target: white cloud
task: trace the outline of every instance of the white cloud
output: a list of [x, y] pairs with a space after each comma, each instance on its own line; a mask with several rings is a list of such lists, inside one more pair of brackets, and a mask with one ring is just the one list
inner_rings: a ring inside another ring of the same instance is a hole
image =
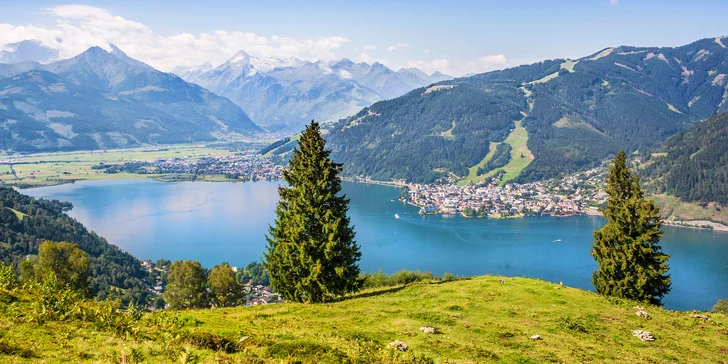
[[334, 52], [341, 49], [350, 41], [344, 37], [336, 36], [323, 37], [316, 39], [300, 39], [277, 36], [265, 37], [249, 32], [219, 30], [209, 33], [192, 34], [182, 33], [169, 36], [163, 36], [156, 34], [144, 24], [113, 15], [104, 9], [85, 5], [63, 5], [46, 10], [57, 19], [55, 26], [47, 28], [32, 26], [17, 26], [9, 24], [0, 24], [0, 44], [7, 44], [29, 39], [37, 39], [45, 45], [58, 50], [61, 58], [73, 57], [92, 46], [100, 46], [108, 50], [108, 43], [115, 44], [130, 56], [143, 61], [161, 70], [168, 71], [177, 66], [187, 67], [199, 65], [207, 61], [222, 62], [241, 49], [258, 56], [287, 58], [294, 57], [311, 60], [332, 60], [337, 58]]
[[363, 48], [365, 50], [376, 50], [377, 47], [375, 45], [367, 44], [368, 45], [364, 45]]
[[340, 70], [339, 73], [339, 77], [343, 79], [351, 79], [352, 77], [352, 73], [348, 71], [344, 70]]
[[422, 52], [425, 54], [429, 54], [430, 52], [430, 50], [428, 49], [426, 49]]
[[404, 48], [408, 48], [412, 47], [408, 44], [403, 43], [399, 43], [399, 44], [389, 46], [387, 49], [387, 51], [392, 51]]
[[373, 57], [366, 53], [361, 53], [359, 58], [359, 62], [364, 62], [369, 63], [373, 62]]
[[618, 5], [619, 1], [620, 0], [609, 0], [608, 3], [609, 6], [612, 7]]
[[506, 68], [509, 64], [507, 58], [502, 55], [494, 55], [477, 57], [467, 61], [462, 61], [446, 59], [439, 59], [427, 61], [420, 60], [408, 61], [408, 67], [416, 67], [429, 74], [438, 71], [453, 76], [462, 76], [468, 74], [481, 73]]

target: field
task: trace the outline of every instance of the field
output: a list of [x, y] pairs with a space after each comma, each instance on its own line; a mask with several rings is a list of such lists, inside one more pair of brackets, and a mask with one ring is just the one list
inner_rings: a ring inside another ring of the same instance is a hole
[[[447, 282], [437, 281], [369, 290], [341, 301], [327, 304], [299, 304], [289, 303], [261, 306], [184, 311], [175, 313], [176, 320], [146, 314], [123, 335], [105, 330], [99, 322], [76, 321], [32, 323], [9, 316], [7, 294], [0, 305], [0, 349], [0, 354], [6, 362], [203, 362], [277, 362], [281, 363], [408, 362], [472, 363], [493, 361], [519, 363], [554, 362], [726, 362], [728, 353], [728, 316], [710, 312], [708, 320], [692, 317], [696, 313], [670, 311], [651, 306], [644, 307], [649, 318], [638, 317], [632, 301], [605, 298], [593, 293], [535, 279], [484, 276]], [[632, 330], [647, 330], [657, 339], [644, 343], [632, 334]], [[393, 340], [401, 340], [409, 347], [406, 353], [386, 348]], [[162, 321], [184, 323], [183, 329], [172, 332], [164, 331]], [[420, 327], [434, 327], [436, 334], [421, 332]], [[225, 344], [226, 351], [217, 350]]]
[[58, 152], [21, 155], [6, 155], [0, 156], [5, 162], [12, 160], [12, 167], [7, 163], [0, 165], [0, 183], [17, 186], [31, 187], [52, 185], [81, 180], [160, 177], [155, 175], [142, 175], [126, 173], [107, 174], [102, 171], [90, 169], [91, 167], [100, 163], [111, 164], [119, 164], [132, 161], [143, 161], [164, 158], [179, 158], [194, 159], [206, 156], [221, 156], [233, 154], [228, 151], [205, 146], [185, 145], [176, 145], [172, 146], [152, 147], [130, 149], [95, 151]]

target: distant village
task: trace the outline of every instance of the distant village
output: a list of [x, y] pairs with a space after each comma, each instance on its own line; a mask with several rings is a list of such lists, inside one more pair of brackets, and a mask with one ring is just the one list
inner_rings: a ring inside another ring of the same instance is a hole
[[454, 184], [434, 185], [404, 184], [405, 190], [400, 198], [403, 202], [420, 207], [420, 214], [460, 214], [466, 217], [477, 217], [500, 218], [534, 216], [560, 216], [593, 215], [599, 214], [598, 207], [606, 202], [607, 196], [603, 189], [606, 167], [600, 167], [562, 178], [524, 184], [508, 183], [501, 187], [494, 181], [487, 185], [471, 185], [461, 186]]
[[229, 178], [250, 181], [267, 181], [279, 179], [284, 167], [279, 165], [273, 164], [270, 160], [255, 153], [236, 153], [235, 155], [219, 157], [205, 157], [198, 159], [172, 158], [143, 161], [129, 162], [117, 165], [113, 164], [94, 166], [94, 169], [102, 169], [107, 173], [118, 173], [122, 172], [140, 174], [181, 174], [204, 175], [223, 175]]
[[[166, 277], [169, 272], [170, 262], [162, 259], [155, 262], [151, 260], [140, 260], [141, 267], [148, 273], [147, 281], [148, 291], [157, 298], [150, 301], [153, 302], [164, 302], [161, 299], [166, 287]], [[268, 285], [254, 284], [253, 281], [242, 282], [244, 305], [249, 306], [262, 305], [278, 303], [283, 301], [279, 294], [272, 291], [272, 288]], [[164, 308], [163, 304], [156, 307], [154, 303], [146, 308], [150, 311]], [[238, 272], [239, 267], [232, 267], [233, 271]]]

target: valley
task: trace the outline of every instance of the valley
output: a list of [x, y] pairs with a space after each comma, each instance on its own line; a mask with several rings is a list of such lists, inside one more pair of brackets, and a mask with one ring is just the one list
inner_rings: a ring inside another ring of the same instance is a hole
[[149, 3], [108, 0], [98, 4], [73, 4], [50, 0], [0, 3], [0, 363], [379, 363], [383, 364], [647, 362], [728, 363], [728, 42], [725, 0], [676, 1], [434, 2], [430, 1], [182, 3], [165, 0]]

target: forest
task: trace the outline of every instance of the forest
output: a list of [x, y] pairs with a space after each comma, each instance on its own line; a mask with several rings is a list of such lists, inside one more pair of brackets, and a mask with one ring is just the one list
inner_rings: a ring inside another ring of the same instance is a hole
[[72, 209], [71, 203], [54, 200], [38, 199], [24, 195], [9, 187], [0, 187], [0, 261], [17, 267], [20, 262], [27, 259], [37, 259], [38, 248], [44, 241], [69, 242], [77, 244], [79, 248], [87, 254], [90, 262], [90, 286], [92, 295], [99, 299], [119, 297], [124, 303], [132, 302], [146, 302], [147, 296], [146, 284], [142, 281], [147, 275], [135, 257], [108, 242], [103, 238], [88, 230], [80, 223], [63, 212]]
[[655, 192], [671, 194], [685, 201], [698, 202], [717, 202], [724, 205], [728, 204], [728, 113], [724, 113], [709, 119], [691, 128], [670, 138], [660, 147], [642, 156], [643, 160], [643, 168], [639, 172], [648, 179], [649, 185]]

